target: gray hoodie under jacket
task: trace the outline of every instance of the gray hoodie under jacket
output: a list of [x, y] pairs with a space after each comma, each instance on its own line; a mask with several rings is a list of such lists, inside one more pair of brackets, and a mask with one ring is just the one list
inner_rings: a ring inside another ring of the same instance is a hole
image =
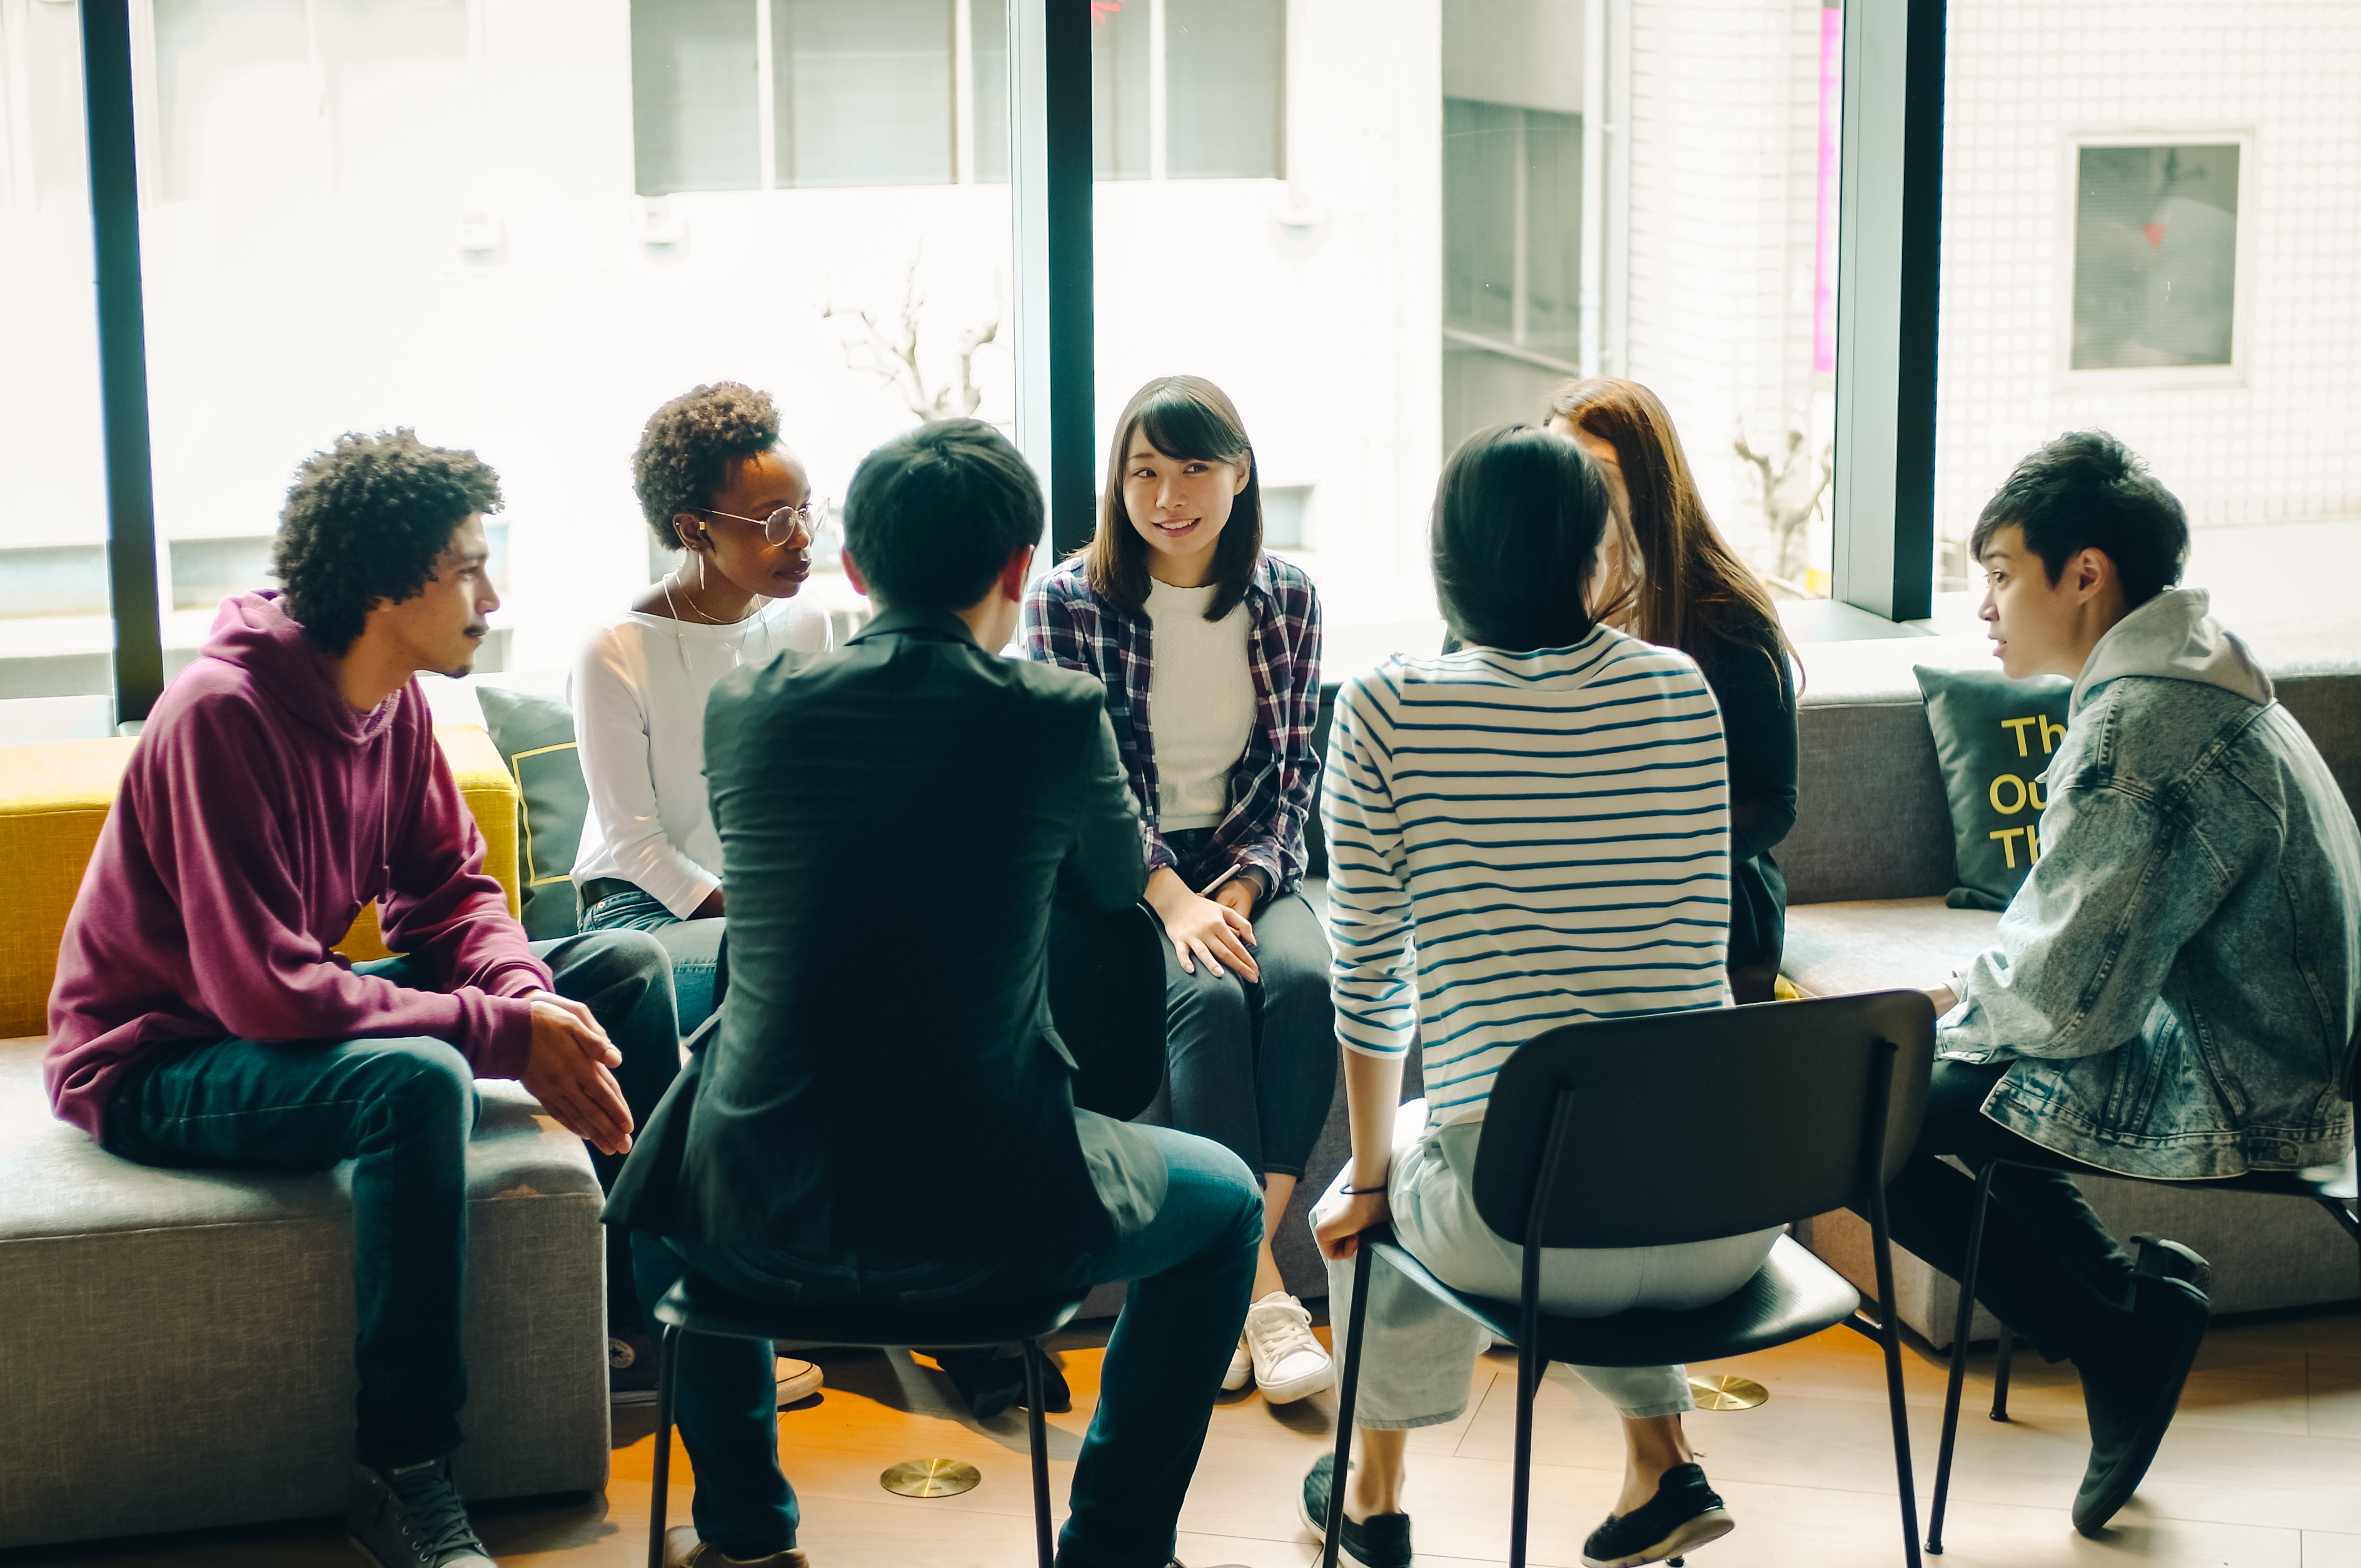
[[2068, 731], [2047, 766], [2040, 858], [1999, 921], [1993, 946], [1960, 972], [1960, 1003], [1938, 1029], [1941, 1056], [2012, 1064], [1983, 1105], [1985, 1114], [2026, 1138], [2092, 1166], [2145, 1179], [2199, 1179], [2337, 1165], [2352, 1142], [2352, 1110], [2335, 1088], [2361, 997], [2361, 833], [2335, 780], [2243, 641], [2211, 618], [2204, 591], [2177, 588], [2139, 606], [2099, 640], [2072, 690]]

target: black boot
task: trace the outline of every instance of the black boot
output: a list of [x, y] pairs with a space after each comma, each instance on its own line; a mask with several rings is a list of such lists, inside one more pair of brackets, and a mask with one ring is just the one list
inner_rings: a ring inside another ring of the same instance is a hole
[[2199, 1280], [2211, 1280], [2207, 1262], [2185, 1246], [2145, 1236], [2136, 1238], [2143, 1250], [2134, 1279], [2131, 1332], [2118, 1343], [2078, 1358], [2092, 1442], [2092, 1456], [2071, 1512], [2076, 1530], [2095, 1537], [2134, 1493], [2157, 1453], [2205, 1332], [2211, 1310]]

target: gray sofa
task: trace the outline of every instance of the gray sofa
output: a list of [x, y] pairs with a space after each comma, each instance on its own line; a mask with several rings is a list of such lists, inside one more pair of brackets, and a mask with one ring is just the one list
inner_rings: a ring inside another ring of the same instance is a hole
[[[150, 1169], [110, 1156], [51, 1116], [41, 1082], [41, 1039], [0, 1041], [0, 1366], [12, 1407], [0, 1430], [0, 1548], [336, 1513], [346, 1503], [353, 1452], [353, 1301], [348, 1166], [318, 1175]], [[470, 1387], [456, 1478], [474, 1500], [604, 1488], [609, 1464], [599, 1190], [581, 1142], [549, 1124], [513, 1083], [483, 1083], [483, 1114], [469, 1153], [471, 1281], [466, 1330]]]
[[[1816, 664], [1800, 709], [1799, 818], [1777, 853], [1788, 879], [1790, 902], [1784, 974], [1805, 995], [1834, 994], [1936, 983], [1987, 944], [1998, 915], [1946, 908], [1942, 898], [1954, 883], [1951, 827], [1933, 743], [1910, 665], [1913, 652], [1930, 664], [1958, 649], [1902, 640]], [[2298, 1201], [2094, 1179], [2082, 1184], [2092, 1205], [2119, 1238], [2155, 1231], [2189, 1244], [2213, 1263], [2215, 1310], [2234, 1312], [2350, 1299], [2361, 1291], [2356, 1249], [2324, 1212]], [[2349, 801], [2361, 800], [2361, 663], [2274, 669], [2279, 696], [2316, 743]], [[1951, 1342], [1957, 1299], [1955, 1283], [1905, 1253], [1895, 1255], [1900, 1317], [1938, 1349]], [[1810, 1228], [1813, 1249], [1866, 1289], [1872, 1288], [1866, 1226], [1847, 1212], [1817, 1218]], [[1991, 1337], [1997, 1326], [1980, 1310], [1971, 1338]]]

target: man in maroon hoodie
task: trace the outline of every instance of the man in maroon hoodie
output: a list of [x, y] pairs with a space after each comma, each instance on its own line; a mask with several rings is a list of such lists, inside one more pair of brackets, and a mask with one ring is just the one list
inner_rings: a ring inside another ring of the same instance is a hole
[[[467, 674], [496, 604], [481, 516], [500, 504], [496, 475], [469, 453], [427, 447], [405, 432], [345, 437], [302, 466], [283, 512], [273, 563], [285, 589], [226, 599], [202, 655], [167, 689], [145, 726], [68, 921], [49, 1005], [47, 1080], [57, 1113], [113, 1152], [145, 1164], [318, 1169], [351, 1158], [360, 1381], [352, 1541], [382, 1568], [489, 1567], [448, 1475], [465, 1390], [460, 1329], [467, 1240], [466, 1151], [477, 1113], [476, 1077], [518, 1079], [558, 1122], [588, 1141], [606, 1182], [676, 1070], [678, 1043], [668, 958], [643, 932], [604, 932], [531, 946], [483, 863], [486, 846], [443, 758], [414, 673]], [[372, 900], [396, 959], [353, 966], [330, 948]]]

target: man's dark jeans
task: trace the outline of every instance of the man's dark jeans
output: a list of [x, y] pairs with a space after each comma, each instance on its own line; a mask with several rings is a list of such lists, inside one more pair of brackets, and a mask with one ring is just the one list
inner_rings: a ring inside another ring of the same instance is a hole
[[[832, 1307], [865, 1301], [937, 1307], [955, 1321], [961, 1300], [1044, 1295], [1117, 1280], [1133, 1282], [1103, 1362], [1099, 1401], [1078, 1461], [1058, 1561], [1066, 1568], [1159, 1568], [1172, 1558], [1178, 1516], [1202, 1448], [1212, 1405], [1244, 1321], [1261, 1235], [1262, 1199], [1256, 1181], [1235, 1155], [1210, 1141], [1160, 1128], [1141, 1128], [1166, 1157], [1170, 1178], [1166, 1200], [1148, 1226], [1099, 1255], [1048, 1265], [961, 1266], [854, 1259], [825, 1265], [778, 1253], [633, 1236], [642, 1303], [649, 1312], [688, 1266], [735, 1293]], [[685, 1335], [678, 1347], [675, 1409], [697, 1476], [694, 1513], [698, 1537], [730, 1557], [757, 1558], [796, 1544], [797, 1500], [778, 1465], [774, 1374], [768, 1343]]]
[[[2093, 1214], [2068, 1170], [2005, 1166], [1994, 1175], [1977, 1282], [1977, 1299], [2050, 1361], [2103, 1355], [2119, 1346], [2128, 1327], [2133, 1264]], [[2054, 1167], [2063, 1158], [1983, 1116], [1981, 1105], [2006, 1070], [2006, 1064], [1981, 1065], [1946, 1060], [1934, 1065], [1922, 1134], [1905, 1168], [1886, 1190], [1892, 1241], [1957, 1280], [1964, 1276], [1975, 1181], [1938, 1157], [1952, 1155], [1977, 1172], [1993, 1159], [2036, 1158]], [[2107, 1172], [2069, 1161], [2075, 1172], [2102, 1177]]]
[[[357, 1458], [388, 1468], [441, 1456], [459, 1445], [456, 1414], [467, 1396], [460, 1327], [467, 1249], [466, 1153], [479, 1110], [472, 1069], [456, 1049], [438, 1039], [413, 1037], [270, 1044], [236, 1038], [153, 1050], [125, 1074], [108, 1104], [104, 1146], [145, 1165], [177, 1168], [244, 1167], [316, 1171], [351, 1158], [357, 1310]], [[644, 933], [615, 932], [576, 937], [533, 948], [554, 970], [556, 992], [588, 1004], [625, 1058], [617, 1075], [638, 1122], [652, 1110], [678, 1068], [668, 956]], [[410, 986], [426, 979], [409, 959], [355, 966]], [[593, 1155], [603, 1185], [609, 1182], [621, 1159]]]

